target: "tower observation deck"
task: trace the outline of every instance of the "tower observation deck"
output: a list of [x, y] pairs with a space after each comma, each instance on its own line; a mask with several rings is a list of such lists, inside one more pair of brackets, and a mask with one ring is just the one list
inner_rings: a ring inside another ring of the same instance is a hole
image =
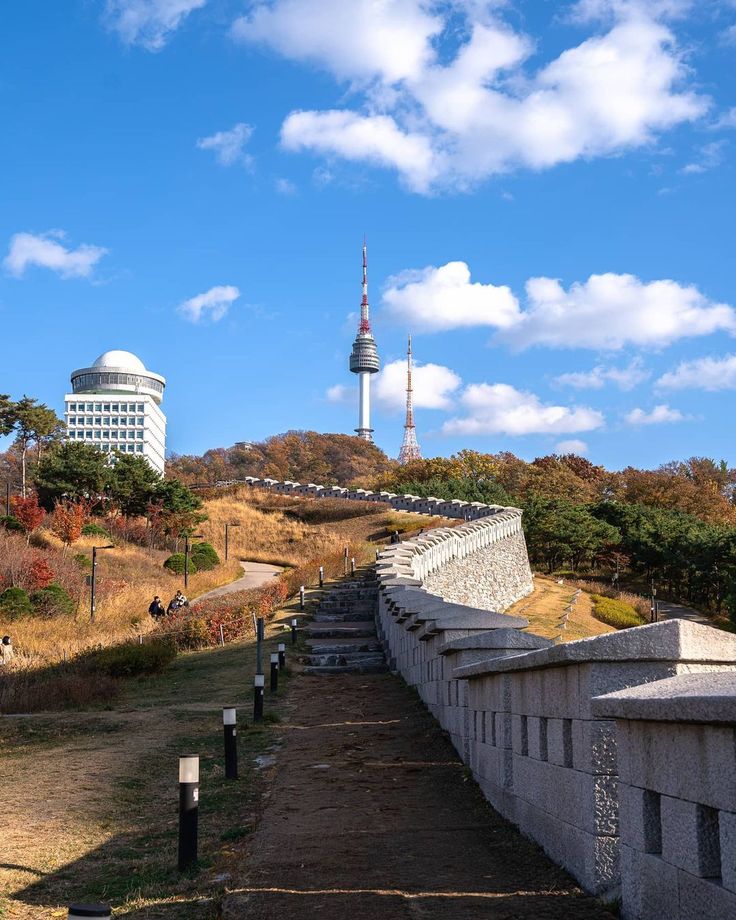
[[363, 249], [362, 296], [359, 329], [353, 344], [349, 362], [350, 371], [359, 376], [359, 422], [356, 431], [358, 436], [371, 442], [373, 430], [370, 426], [370, 376], [380, 371], [380, 360], [370, 326], [367, 281], [367, 248], [364, 240]]

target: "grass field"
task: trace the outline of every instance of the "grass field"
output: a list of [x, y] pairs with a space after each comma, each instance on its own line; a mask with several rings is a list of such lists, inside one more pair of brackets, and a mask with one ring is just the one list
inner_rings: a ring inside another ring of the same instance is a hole
[[575, 586], [568, 584], [558, 584], [556, 579], [537, 574], [534, 579], [535, 589], [533, 594], [517, 602], [506, 613], [513, 615], [526, 617], [529, 621], [528, 631], [546, 638], [567, 642], [615, 631], [612, 627], [608, 626], [594, 618], [590, 596], [582, 590], [568, 616], [565, 628], [561, 626], [564, 612], [572, 600], [576, 590]]
[[[5, 920], [38, 920], [66, 916], [65, 907], [74, 900], [113, 901], [118, 915], [139, 920], [211, 920], [217, 916], [216, 901], [228, 878], [228, 864], [246, 845], [261, 806], [261, 793], [268, 766], [268, 754], [278, 743], [278, 721], [288, 683], [282, 679], [277, 697], [266, 696], [267, 721], [256, 727], [250, 724], [255, 653], [252, 643], [234, 643], [225, 647], [181, 655], [163, 676], [131, 682], [114, 709], [99, 708], [92, 711], [4, 720], [0, 741], [0, 785], [9, 791], [3, 811], [3, 863], [0, 867], [0, 916]], [[199, 871], [183, 878], [176, 870], [178, 756], [198, 752], [201, 770]], [[223, 774], [221, 708], [226, 705], [238, 705], [240, 780], [226, 781]], [[273, 651], [280, 635], [272, 628], [267, 636], [266, 653]]]

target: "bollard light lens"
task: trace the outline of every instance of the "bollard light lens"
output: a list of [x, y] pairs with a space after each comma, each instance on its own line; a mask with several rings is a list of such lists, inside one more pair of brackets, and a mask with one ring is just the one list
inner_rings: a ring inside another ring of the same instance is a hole
[[278, 646], [278, 651], [281, 652], [285, 652], [286, 648], [285, 643], [279, 643]]
[[257, 689], [265, 686], [265, 679], [264, 675], [260, 674], [256, 674], [254, 680], [254, 685]]
[[98, 920], [110, 920], [111, 916], [111, 907], [100, 904], [74, 904], [69, 906], [68, 920], [76, 920], [76, 918], [98, 918]]
[[179, 783], [199, 783], [199, 755], [187, 755], [180, 757], [179, 764]]
[[270, 656], [270, 660], [271, 664], [278, 664], [279, 656], [278, 658], [278, 653], [272, 653]]
[[237, 710], [234, 708], [223, 708], [223, 725], [236, 725], [236, 716]]
[[296, 618], [293, 618], [291, 622], [292, 627], [296, 628], [298, 624], [298, 622]]

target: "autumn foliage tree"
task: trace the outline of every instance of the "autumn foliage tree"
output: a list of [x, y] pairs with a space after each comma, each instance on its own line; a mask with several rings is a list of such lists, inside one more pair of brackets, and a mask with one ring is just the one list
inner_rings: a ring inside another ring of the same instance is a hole
[[31, 533], [37, 529], [41, 524], [46, 514], [45, 510], [39, 506], [36, 494], [24, 498], [17, 495], [11, 499], [11, 509], [13, 515], [22, 527], [28, 539]]
[[67, 547], [71, 545], [80, 538], [84, 524], [88, 521], [91, 509], [89, 502], [82, 500], [75, 502], [63, 499], [55, 504], [51, 528]]

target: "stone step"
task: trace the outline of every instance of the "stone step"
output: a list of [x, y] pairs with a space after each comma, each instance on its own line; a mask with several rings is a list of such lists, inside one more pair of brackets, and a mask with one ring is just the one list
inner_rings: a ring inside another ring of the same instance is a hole
[[310, 653], [314, 655], [337, 654], [353, 654], [361, 652], [383, 652], [383, 645], [376, 639], [366, 638], [362, 640], [358, 639], [357, 640], [334, 638], [329, 640], [308, 640], [309, 648]]
[[388, 667], [385, 661], [381, 660], [382, 661], [368, 664], [352, 665], [343, 667], [337, 666], [306, 666], [303, 673], [318, 675], [333, 675], [349, 673], [369, 674], [378, 673], [384, 673], [388, 671]]
[[308, 626], [306, 631], [309, 637], [313, 638], [334, 637], [357, 638], [376, 636], [375, 623], [348, 621], [344, 621], [339, 623], [311, 624]]
[[313, 619], [314, 622], [355, 622], [374, 621], [375, 617], [371, 611], [365, 613], [353, 611], [347, 611], [338, 613], [324, 613], [320, 612], [316, 613]]
[[365, 653], [364, 652], [351, 654], [334, 654], [316, 655], [306, 656], [305, 663], [309, 666], [332, 667], [350, 667], [356, 665], [362, 665], [380, 663], [386, 661], [381, 653]]

